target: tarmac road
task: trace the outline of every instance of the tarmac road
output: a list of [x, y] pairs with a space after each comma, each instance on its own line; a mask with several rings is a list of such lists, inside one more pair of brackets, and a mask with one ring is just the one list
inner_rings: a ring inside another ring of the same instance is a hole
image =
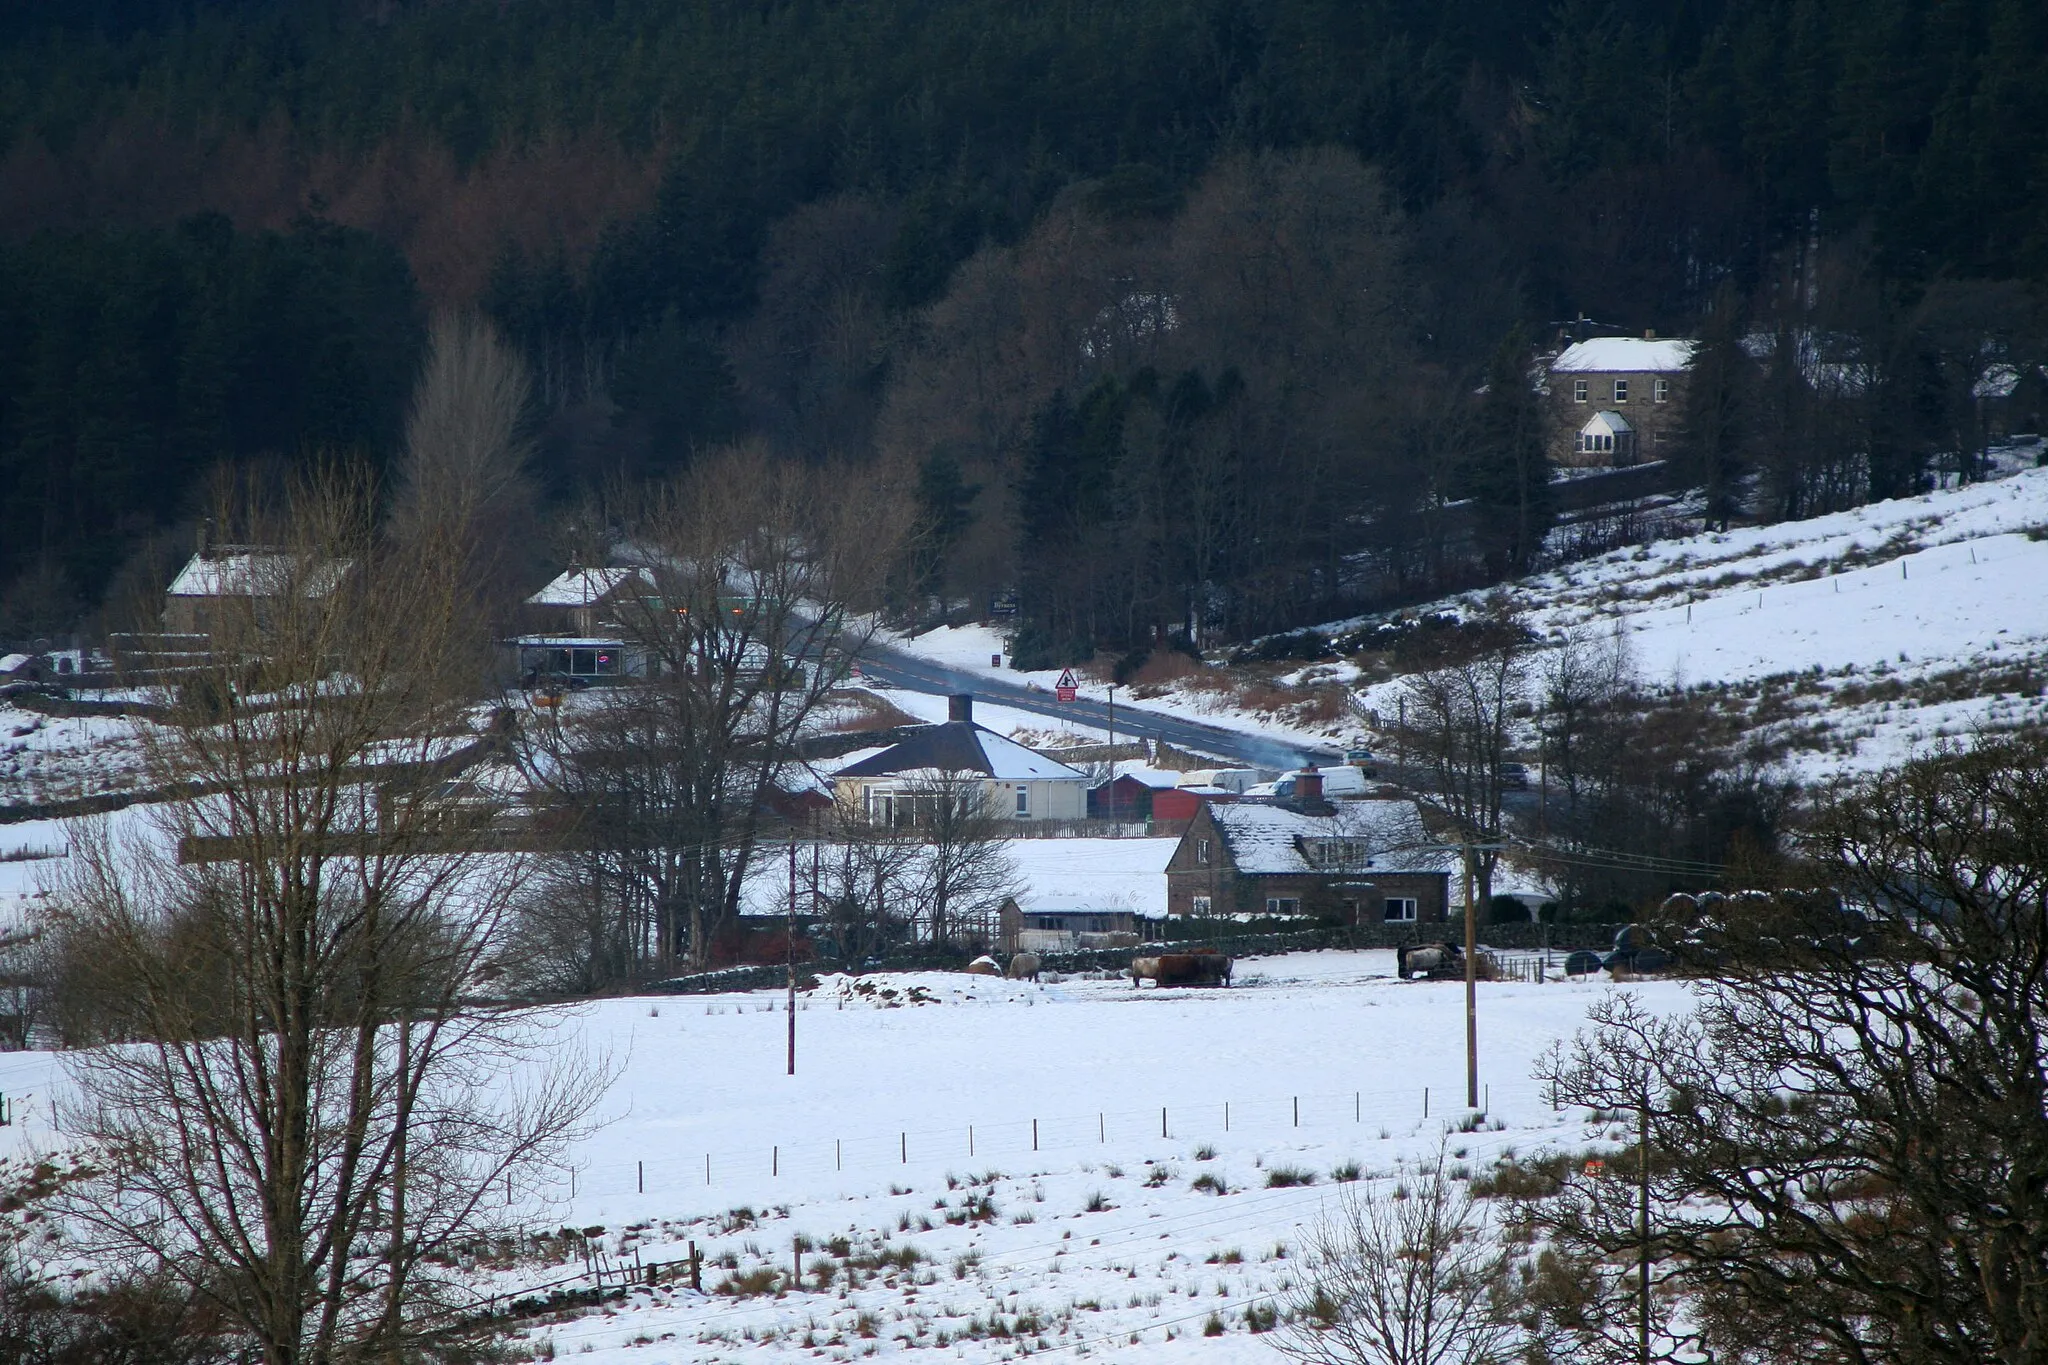
[[[1105, 703], [1084, 698], [1061, 704], [1049, 692], [954, 669], [870, 643], [861, 653], [860, 664], [864, 677], [885, 685], [933, 695], [969, 693], [985, 701], [1055, 719], [1078, 721], [1106, 728], [1112, 718]], [[1322, 765], [1341, 762], [1342, 754], [1229, 730], [1138, 708], [1118, 707], [1113, 717], [1117, 736], [1155, 738], [1173, 746], [1215, 756], [1232, 764], [1286, 771], [1312, 760]]]

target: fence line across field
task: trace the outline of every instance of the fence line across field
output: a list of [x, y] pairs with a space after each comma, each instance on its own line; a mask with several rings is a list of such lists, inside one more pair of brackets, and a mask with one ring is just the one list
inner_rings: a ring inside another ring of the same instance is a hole
[[[1015, 1273], [1076, 1256], [1112, 1262], [1137, 1246], [1151, 1247], [1163, 1227], [1183, 1236], [1190, 1233], [1211, 1239], [1232, 1236], [1253, 1228], [1270, 1229], [1275, 1213], [1295, 1205], [1319, 1205], [1329, 1197], [1329, 1187], [1292, 1186], [1244, 1191], [1208, 1207], [1150, 1216], [1138, 1223], [1105, 1232], [1083, 1249], [1066, 1239], [1047, 1239], [990, 1255], [977, 1266], [981, 1276]], [[636, 1249], [631, 1258], [589, 1254], [583, 1268], [548, 1281], [499, 1292], [489, 1297], [491, 1308], [573, 1285], [593, 1285], [597, 1290], [670, 1280], [716, 1262], [715, 1244], [688, 1239], [689, 1256], [643, 1261]], [[787, 1308], [764, 1306], [749, 1311], [736, 1303], [714, 1301], [701, 1318], [680, 1323], [681, 1330], [694, 1331], [714, 1323], [730, 1328], [736, 1321], [767, 1324], [787, 1318]], [[1459, 1143], [1460, 1158], [1478, 1162], [1502, 1157], [1515, 1143], [1513, 1135], [1488, 1132]], [[1362, 1171], [1360, 1178], [1369, 1184], [1402, 1179], [1400, 1168]], [[553, 1341], [579, 1340], [616, 1328], [548, 1333]], [[761, 1235], [751, 1224], [731, 1234], [752, 1241]], [[1447, 1138], [1459, 1124], [1447, 1118], [1438, 1121]], [[1147, 1331], [1170, 1324], [1172, 1320], [1128, 1330]], [[806, 1248], [815, 1252], [817, 1245], [805, 1237]], [[1252, 1298], [1272, 1297], [1269, 1291]]]
[[628, 1163], [578, 1167], [564, 1172], [555, 1185], [558, 1196], [633, 1196], [855, 1171], [944, 1167], [971, 1174], [974, 1166], [1052, 1152], [1076, 1152], [1135, 1142], [1218, 1140], [1245, 1133], [1387, 1128], [1431, 1119], [1470, 1121], [1476, 1126], [1488, 1105], [1472, 1110], [1454, 1102], [1456, 1087], [1414, 1087], [1398, 1089], [1319, 1091], [1268, 1097], [1191, 1100], [1160, 1105], [1010, 1119], [962, 1121], [948, 1125], [702, 1151], [653, 1151]]

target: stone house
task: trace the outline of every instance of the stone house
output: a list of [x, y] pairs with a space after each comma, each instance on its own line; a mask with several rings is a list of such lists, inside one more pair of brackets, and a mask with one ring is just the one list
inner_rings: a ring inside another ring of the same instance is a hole
[[1574, 343], [1549, 362], [1547, 388], [1551, 421], [1550, 452], [1553, 463], [1566, 467], [1610, 467], [1666, 459], [1672, 452], [1682, 418], [1683, 399], [1695, 344], [1685, 339], [1658, 339], [1647, 332], [1643, 338], [1602, 337]]
[[207, 638], [229, 621], [252, 619], [261, 628], [270, 618], [269, 601], [292, 595], [323, 604], [346, 582], [354, 566], [352, 560], [306, 560], [279, 549], [259, 546], [221, 545], [201, 548], [181, 569], [166, 589], [161, 623], [166, 634]]
[[1413, 801], [1374, 799], [1331, 806], [1318, 800], [1297, 809], [1269, 805], [1202, 803], [1167, 865], [1169, 915], [1196, 918], [1296, 917], [1353, 924], [1392, 922], [1441, 923], [1447, 918], [1453, 857], [1428, 837]]

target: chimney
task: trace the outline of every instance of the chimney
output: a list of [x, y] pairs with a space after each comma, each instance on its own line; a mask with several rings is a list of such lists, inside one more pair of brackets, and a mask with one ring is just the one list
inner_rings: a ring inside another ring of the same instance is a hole
[[1295, 775], [1293, 798], [1294, 804], [1305, 811], [1310, 811], [1322, 806], [1324, 798], [1324, 779], [1318, 768], [1312, 765], [1306, 767]]
[[1653, 341], [1657, 338], [1654, 329], [1646, 329], [1644, 333], [1644, 340], [1649, 341]]
[[949, 697], [949, 721], [973, 724], [973, 694], [954, 694]]

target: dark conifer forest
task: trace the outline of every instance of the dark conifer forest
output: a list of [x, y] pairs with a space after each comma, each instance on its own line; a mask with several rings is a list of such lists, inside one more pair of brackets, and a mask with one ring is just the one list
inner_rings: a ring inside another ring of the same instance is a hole
[[[352, 0], [49, 0], [0, 17], [0, 644], [104, 622], [103, 605], [183, 554], [218, 470], [395, 455], [431, 314], [478, 309], [524, 352], [535, 374], [536, 487], [551, 510], [590, 506], [728, 447], [892, 485], [920, 506], [924, 534], [900, 574], [899, 607], [912, 616], [1019, 595], [1024, 653], [1054, 658], [1172, 638], [1235, 639], [1522, 571], [1539, 558], [1551, 495], [1519, 374], [1561, 335], [1661, 333], [1703, 341], [1692, 433], [1672, 465], [1719, 516], [1802, 516], [1973, 469], [1972, 388], [1992, 366], [2048, 360], [2048, 9], [2035, 0]], [[1866, 372], [1853, 410], [1773, 372], [1814, 349]]]

